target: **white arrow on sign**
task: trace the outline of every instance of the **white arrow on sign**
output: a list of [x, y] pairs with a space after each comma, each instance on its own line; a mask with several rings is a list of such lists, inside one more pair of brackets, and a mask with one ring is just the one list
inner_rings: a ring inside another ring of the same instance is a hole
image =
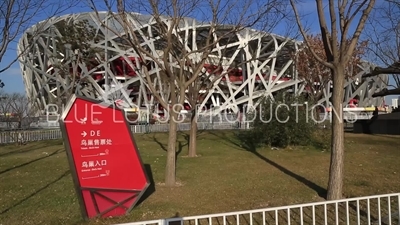
[[80, 134], [84, 137], [86, 137], [87, 133], [84, 131]]

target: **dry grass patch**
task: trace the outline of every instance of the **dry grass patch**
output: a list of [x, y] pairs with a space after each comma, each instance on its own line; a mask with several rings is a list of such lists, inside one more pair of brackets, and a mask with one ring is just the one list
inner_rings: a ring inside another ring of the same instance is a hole
[[[293, 147], [277, 150], [262, 148], [252, 152], [242, 148], [232, 132], [213, 131], [201, 133], [198, 138], [198, 153], [201, 157], [190, 158], [184, 157], [187, 153], [187, 137], [181, 133], [178, 141], [177, 176], [181, 186], [174, 188], [169, 188], [162, 185], [155, 185], [155, 191], [128, 215], [124, 217], [86, 222], [81, 220], [79, 208], [73, 187], [66, 156], [61, 141], [54, 141], [31, 143], [24, 146], [0, 146], [0, 184], [2, 193], [0, 197], [0, 224], [106, 224], [155, 219], [177, 216], [185, 216], [269, 207], [323, 200], [328, 174], [330, 152], [322, 152], [324, 145], [316, 145], [308, 147]], [[346, 134], [345, 179], [345, 195], [348, 197], [400, 192], [399, 137]], [[135, 134], [144, 163], [151, 166], [153, 179], [156, 184], [163, 184], [167, 141], [167, 134]]]

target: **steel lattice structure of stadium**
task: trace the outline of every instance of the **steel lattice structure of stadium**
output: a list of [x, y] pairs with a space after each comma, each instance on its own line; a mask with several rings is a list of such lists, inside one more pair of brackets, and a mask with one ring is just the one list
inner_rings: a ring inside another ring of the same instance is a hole
[[[97, 65], [90, 67], [78, 61], [78, 66], [81, 78], [86, 82], [77, 92], [87, 97], [100, 99], [104, 96], [105, 82], [104, 78], [106, 73], [110, 79], [109, 86], [123, 83], [125, 88], [121, 89], [119, 98], [131, 104], [139, 107], [145, 104], [157, 104], [155, 99], [146, 87], [145, 78], [133, 69], [138, 55], [131, 49], [121, 47], [121, 41], [119, 37], [105, 30], [99, 21], [107, 20], [109, 24], [117, 23], [105, 12], [99, 14], [101, 18], [96, 17], [96, 13], [86, 13], [74, 14], [51, 18], [34, 26], [23, 35], [18, 44], [18, 53], [22, 55], [19, 60], [27, 95], [43, 110], [66, 90], [70, 89], [73, 84], [68, 76], [62, 76], [53, 66], [65, 59], [65, 50], [61, 51], [56, 47], [56, 40], [61, 34], [58, 30], [57, 24], [70, 20], [79, 21], [88, 21], [104, 39], [90, 44], [102, 50], [107, 60], [96, 59]], [[280, 90], [286, 90], [296, 94], [307, 91], [306, 85], [297, 77], [293, 61], [289, 54], [297, 49], [300, 43], [277, 35], [257, 31], [250, 29], [246, 29], [237, 33], [227, 41], [222, 39], [205, 66], [204, 71], [207, 75], [213, 65], [212, 58], [223, 59], [224, 68], [231, 68], [236, 66], [235, 75], [228, 74], [215, 83], [202, 102], [203, 106], [212, 104], [217, 111], [225, 110], [233, 105], [241, 105], [245, 104], [255, 106], [260, 102], [261, 97], [272, 94]], [[361, 72], [346, 81], [344, 105], [357, 96], [360, 106], [380, 106], [383, 102], [383, 98], [371, 98], [373, 93], [386, 87], [388, 76], [384, 75], [362, 79], [362, 75], [369, 72], [371, 65], [365, 62], [360, 66]], [[158, 38], [151, 32], [155, 22], [151, 15], [131, 14], [132, 25], [138, 30], [147, 32], [143, 40], [158, 55], [162, 49], [153, 42]], [[201, 23], [193, 19], [185, 18], [181, 26], [182, 32], [187, 30], [185, 40], [192, 40], [191, 48], [195, 49], [197, 43], [202, 40], [202, 32], [208, 32], [207, 24]], [[331, 88], [329, 84], [318, 103], [327, 105], [331, 94]], [[39, 26], [42, 31], [39, 35], [35, 36], [33, 48], [24, 51], [30, 44], [29, 39]], [[161, 73], [157, 70], [152, 70], [155, 84], [159, 86], [158, 90], [162, 89], [162, 82], [158, 79]], [[244, 63], [238, 68], [237, 64], [246, 60], [250, 56], [255, 56], [257, 60]], [[222, 51], [225, 55], [220, 55]]]

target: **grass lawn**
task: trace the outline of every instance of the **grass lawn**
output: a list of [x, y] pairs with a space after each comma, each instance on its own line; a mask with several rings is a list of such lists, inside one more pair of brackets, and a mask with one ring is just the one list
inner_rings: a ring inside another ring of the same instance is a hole
[[[298, 203], [322, 201], [327, 182], [330, 153], [314, 147], [290, 147], [286, 149], [273, 150], [266, 148], [261, 148], [254, 152], [247, 151], [241, 147], [232, 132], [214, 131], [201, 133], [198, 139], [198, 152], [202, 157], [187, 158], [187, 142], [183, 133], [179, 138], [180, 151], [177, 163], [177, 175], [180, 187], [168, 188], [163, 186], [164, 173], [167, 138], [167, 134], [135, 134], [144, 164], [150, 164], [156, 190], [127, 216], [111, 219], [93, 220], [89, 222], [82, 221], [79, 207], [73, 186], [65, 152], [61, 140], [30, 143], [24, 146], [9, 145], [0, 147], [0, 225], [32, 224], [106, 224], [156, 219], [177, 216], [186, 216], [279, 206]], [[350, 197], [400, 192], [400, 137], [352, 134], [348, 133], [346, 137], [345, 180], [345, 196]]]

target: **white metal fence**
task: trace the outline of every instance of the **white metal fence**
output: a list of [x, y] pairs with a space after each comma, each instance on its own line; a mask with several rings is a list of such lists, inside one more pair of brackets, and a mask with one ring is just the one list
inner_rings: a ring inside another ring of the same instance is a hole
[[400, 193], [380, 195], [345, 199], [334, 201], [327, 201], [270, 208], [206, 215], [185, 217], [171, 218], [148, 221], [119, 224], [120, 225], [273, 225], [310, 224], [314, 225], [318, 224], [329, 225], [353, 224], [362, 225], [400, 225], [399, 217], [400, 211]]
[[[7, 144], [19, 142], [31, 142], [36, 141], [47, 140], [62, 139], [61, 129], [42, 129], [40, 130], [26, 130], [8, 131], [0, 132], [0, 144]], [[224, 122], [220, 123], [209, 123], [199, 122], [198, 125], [198, 130], [221, 130], [244, 129], [248, 126], [244, 124]], [[130, 130], [134, 133], [164, 132], [169, 132], [169, 124], [155, 124], [153, 125], [132, 125]], [[191, 128], [189, 123], [181, 123], [177, 125], [179, 131], [187, 131]]]

